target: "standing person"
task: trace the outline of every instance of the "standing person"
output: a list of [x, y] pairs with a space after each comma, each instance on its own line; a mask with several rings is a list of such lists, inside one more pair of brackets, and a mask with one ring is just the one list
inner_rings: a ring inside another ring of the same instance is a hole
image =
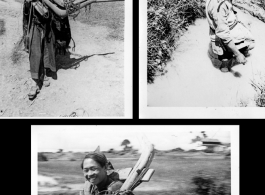
[[27, 21], [27, 32], [25, 44], [27, 50], [28, 48], [30, 66], [30, 70], [32, 81], [32, 85], [28, 94], [29, 99], [34, 99], [40, 90], [42, 85], [49, 86], [49, 82], [46, 76], [46, 71], [49, 70], [56, 73], [55, 56], [55, 37], [51, 27], [52, 13], [49, 9], [44, 3], [39, 1], [34, 3], [40, 3], [38, 9], [33, 6], [33, 0], [24, 0], [24, 21], [23, 19], [24, 27]]
[[94, 151], [96, 152], [90, 152], [86, 155], [81, 164], [81, 168], [83, 171], [84, 176], [86, 181], [84, 187], [83, 191], [83, 195], [97, 195], [110, 194], [112, 193], [120, 195], [132, 195], [134, 194], [130, 191], [126, 191], [120, 192], [119, 190], [124, 182], [120, 181], [113, 167], [104, 154], [98, 151]]
[[233, 64], [234, 59], [241, 64], [245, 64], [248, 51], [254, 48], [255, 42], [251, 32], [247, 29], [243, 23], [239, 21], [236, 14], [237, 12], [233, 9], [232, 0], [207, 0], [206, 5], [206, 14], [207, 18], [210, 28], [210, 36], [211, 42], [209, 50], [209, 54], [213, 64], [219, 66], [222, 72], [229, 72]]

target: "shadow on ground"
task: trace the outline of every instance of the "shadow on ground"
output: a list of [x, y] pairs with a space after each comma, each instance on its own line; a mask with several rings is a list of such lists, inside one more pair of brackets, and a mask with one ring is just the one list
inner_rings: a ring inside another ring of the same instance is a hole
[[[87, 61], [87, 59], [93, 56], [98, 55], [103, 55], [114, 54], [114, 52], [110, 53], [94, 54], [82, 56], [82, 55], [69, 52], [66, 52], [65, 55], [58, 55], [56, 56], [57, 72], [60, 69], [65, 69], [63, 70], [72, 69], [78, 69], [76, 68], [80, 67], [80, 63], [83, 61]], [[76, 56], [80, 58], [74, 58], [70, 56]]]
[[[211, 60], [213, 67], [219, 70], [220, 70], [220, 63], [216, 62], [215, 61], [214, 57], [212, 55], [211, 57], [211, 52], [209, 52], [211, 48], [211, 43], [209, 43], [207, 55], [210, 60]], [[231, 74], [232, 72], [233, 76], [238, 78], [242, 77], [242, 74], [240, 72], [236, 71], [235, 72], [232, 68], [239, 65], [243, 65], [239, 63], [238, 63], [235, 58], [234, 58], [230, 72]], [[245, 54], [246, 59], [249, 59], [247, 58], [251, 56], [251, 55], [249, 52], [246, 56]]]

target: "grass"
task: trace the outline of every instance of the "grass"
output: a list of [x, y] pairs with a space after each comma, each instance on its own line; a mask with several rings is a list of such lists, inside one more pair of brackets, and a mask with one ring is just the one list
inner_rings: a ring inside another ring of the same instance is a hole
[[[192, 183], [192, 178], [202, 172], [205, 174], [210, 175], [217, 181], [226, 181], [230, 184], [230, 159], [214, 159], [206, 158], [186, 159], [185, 156], [170, 156], [159, 156], [154, 159], [150, 167], [156, 170], [150, 182], [142, 185], [148, 185], [152, 186], [161, 187], [161, 191], [147, 192], [143, 192], [146, 194], [181, 194], [186, 194], [193, 193], [193, 188], [195, 187]], [[76, 161], [58, 161], [38, 162], [38, 168], [39, 174], [43, 174], [49, 176], [58, 176], [63, 178], [59, 180], [60, 184], [75, 183], [83, 183], [84, 180], [80, 166], [81, 160]], [[115, 169], [123, 168], [128, 167], [133, 167], [137, 160], [115, 159], [110, 159]], [[135, 195], [144, 193], [135, 191]]]
[[78, 176], [82, 176], [82, 171], [80, 167], [81, 161], [81, 160], [77, 161], [46, 161], [38, 162], [38, 169], [39, 173], [49, 175], [59, 175], [57, 176], [64, 175], [69, 175]]
[[251, 80], [251, 84], [254, 89], [256, 90], [257, 94], [255, 98], [256, 105], [259, 107], [265, 107], [265, 76], [260, 75], [260, 79], [261, 78], [259, 82]]
[[13, 48], [12, 51], [11, 55], [11, 59], [13, 64], [17, 64], [21, 59], [23, 55], [22, 47], [23, 43], [23, 38], [21, 37], [17, 42]]
[[[258, 107], [265, 107], [265, 83], [264, 85], [265, 81], [265, 76], [261, 77], [262, 83], [256, 83], [252, 82], [253, 86], [257, 92], [257, 98], [255, 100]], [[262, 7], [265, 11], [265, 0], [257, 0], [258, 3], [260, 7]]]
[[264, 9], [265, 11], [265, 0], [257, 0], [258, 5]]
[[[63, 176], [62, 180], [59, 181], [63, 183], [63, 184], [72, 183], [82, 183], [84, 180], [82, 173], [82, 171], [80, 165], [82, 161], [81, 160], [71, 161], [58, 161], [54, 160], [52, 161], [38, 162], [38, 168], [39, 174], [42, 174], [48, 176]], [[113, 160], [115, 159], [111, 160], [111, 161], [115, 169], [117, 169], [127, 167], [133, 167], [137, 160], [130, 160], [128, 163], [127, 160]]]
[[6, 31], [5, 25], [5, 21], [2, 19], [0, 19], [0, 36], [4, 34]]
[[123, 40], [124, 38], [124, 2], [111, 2], [107, 3], [96, 3], [91, 5], [91, 10], [86, 12], [85, 13], [85, 9], [82, 9], [81, 12], [76, 19], [76, 20], [89, 25], [94, 26], [104, 26], [108, 27], [111, 31], [109, 35], [109, 37], [114, 39]]
[[[265, 107], [265, 83], [264, 85], [265, 81], [265, 76], [260, 75], [261, 82], [257, 82], [251, 81], [251, 84], [256, 91], [257, 93], [257, 97], [255, 99], [256, 105], [259, 107]], [[263, 9], [265, 10], [265, 0], [257, 0], [256, 3], [257, 4]], [[263, 21], [264, 23], [264, 20]]]
[[164, 73], [165, 68], [166, 64], [171, 58], [172, 53], [176, 47], [176, 42], [190, 24], [194, 22], [196, 18], [205, 17], [204, 7], [206, 3], [201, 0], [189, 0], [191, 1], [183, 0], [148, 0], [147, 11], [147, 17], [148, 21], [147, 30], [147, 56], [148, 60], [147, 69], [147, 83], [153, 83], [155, 75], [160, 72]]
[[78, 192], [72, 191], [62, 191], [64, 192], [59, 191], [57, 192], [38, 192], [38, 195], [79, 195], [79, 190]]

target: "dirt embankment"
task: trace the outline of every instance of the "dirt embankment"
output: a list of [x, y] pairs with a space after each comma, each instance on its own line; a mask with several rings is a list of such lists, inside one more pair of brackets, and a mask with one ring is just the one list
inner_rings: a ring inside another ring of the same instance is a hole
[[262, 82], [261, 78], [265, 75], [264, 57], [265, 45], [265, 40], [264, 36], [265, 28], [265, 24], [256, 18], [236, 8], [238, 12], [239, 19], [250, 25], [251, 31], [255, 38], [256, 44], [254, 50], [250, 52], [251, 55], [247, 58], [248, 62], [245, 66], [239, 65], [233, 67], [231, 73], [223, 73], [213, 66], [207, 54], [209, 47], [209, 35], [208, 31], [209, 27], [206, 19], [200, 19], [196, 20], [195, 24], [190, 26], [187, 32], [180, 38], [177, 49], [172, 55], [174, 59], [167, 66], [167, 75], [156, 78], [154, 84], [148, 86], [148, 106], [179, 107], [232, 107], [241, 106], [256, 107], [255, 97], [258, 95], [251, 85], [251, 81], [257, 83]]
[[261, 8], [262, 6], [258, 1], [254, 0], [237, 0], [233, 1], [234, 6], [235, 6], [240, 9], [243, 10], [247, 11], [248, 12], [255, 17], [256, 17], [260, 20], [264, 22], [265, 22], [265, 10]]
[[[94, 117], [117, 117], [124, 116], [124, 60], [123, 62], [124, 48], [123, 41], [109, 39], [108, 36], [112, 31], [108, 28], [104, 26], [91, 26], [76, 21], [70, 20], [71, 30], [72, 36], [76, 44], [75, 53], [87, 57], [81, 58], [71, 54], [57, 56], [56, 61], [58, 69], [57, 74], [57, 80], [50, 79], [50, 86], [42, 88], [40, 93], [34, 101], [28, 100], [28, 96], [30, 76], [28, 54], [22, 50], [23, 46], [14, 54], [14, 48], [22, 35], [22, 4], [18, 3], [13, 0], [4, 1], [0, 0], [0, 19], [4, 21], [5, 32], [0, 37], [0, 103], [0, 117], [57, 117], [69, 114], [78, 109], [87, 112], [85, 116]], [[95, 54], [110, 53], [114, 54], [104, 55], [93, 55]]]

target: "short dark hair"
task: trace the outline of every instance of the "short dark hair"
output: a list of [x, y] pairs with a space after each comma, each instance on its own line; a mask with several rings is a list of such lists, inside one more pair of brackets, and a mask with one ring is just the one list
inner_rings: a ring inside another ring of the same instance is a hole
[[93, 159], [95, 161], [102, 167], [106, 166], [107, 162], [108, 162], [106, 156], [102, 153], [96, 152], [92, 152], [94, 153], [90, 153], [85, 156], [81, 164], [81, 169], [83, 169], [83, 164], [86, 158], [87, 159]]

